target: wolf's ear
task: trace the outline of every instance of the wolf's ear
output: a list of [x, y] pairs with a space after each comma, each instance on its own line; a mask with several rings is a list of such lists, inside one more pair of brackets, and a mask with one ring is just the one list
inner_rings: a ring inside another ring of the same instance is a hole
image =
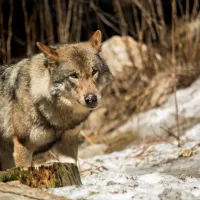
[[90, 39], [89, 42], [90, 45], [98, 51], [96, 52], [100, 52], [101, 50], [102, 35], [101, 31], [99, 30], [97, 30]]
[[36, 44], [39, 49], [47, 56], [51, 59], [55, 61], [58, 61], [58, 56], [57, 52], [53, 49], [39, 42], [36, 43]]

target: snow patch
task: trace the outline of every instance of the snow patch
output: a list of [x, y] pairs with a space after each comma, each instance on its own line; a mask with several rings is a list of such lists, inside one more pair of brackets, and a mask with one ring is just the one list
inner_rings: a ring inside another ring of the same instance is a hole
[[[168, 98], [167, 102], [162, 106], [158, 108], [152, 109], [146, 112], [135, 115], [128, 121], [117, 130], [119, 132], [137, 132], [139, 136], [144, 137], [142, 136], [146, 136], [149, 138], [155, 138], [158, 136], [162, 136], [166, 135], [166, 131], [163, 130], [163, 128], [168, 129], [176, 126], [176, 113], [174, 96], [172, 93]], [[184, 124], [186, 122], [191, 122], [198, 121], [200, 124], [200, 108], [199, 104], [200, 100], [200, 80], [196, 80], [190, 87], [177, 91], [177, 99], [179, 110], [179, 117], [180, 123]]]
[[187, 131], [186, 130], [185, 136], [187, 139], [200, 141], [200, 124], [199, 124], [195, 126]]

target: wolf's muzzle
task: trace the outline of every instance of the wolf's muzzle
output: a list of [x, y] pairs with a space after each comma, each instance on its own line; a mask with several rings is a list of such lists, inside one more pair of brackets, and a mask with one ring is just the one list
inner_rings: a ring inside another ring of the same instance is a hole
[[87, 106], [87, 107], [91, 108], [95, 108], [97, 105], [97, 95], [93, 93], [89, 93], [85, 95], [84, 99]]

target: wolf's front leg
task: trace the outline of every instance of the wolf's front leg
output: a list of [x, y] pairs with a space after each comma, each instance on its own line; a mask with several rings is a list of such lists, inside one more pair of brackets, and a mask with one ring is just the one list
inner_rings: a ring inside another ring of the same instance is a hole
[[20, 166], [27, 167], [31, 165], [32, 158], [32, 154], [28, 149], [23, 142], [24, 141], [20, 141], [16, 136], [14, 137], [13, 138], [14, 148], [14, 152], [13, 154], [16, 167]]
[[75, 128], [70, 130], [66, 131], [65, 132], [62, 136], [60, 141], [53, 147], [52, 152], [56, 157], [59, 162], [63, 162], [64, 163], [68, 162], [77, 164], [78, 146], [78, 137], [81, 127], [82, 126], [79, 126]]

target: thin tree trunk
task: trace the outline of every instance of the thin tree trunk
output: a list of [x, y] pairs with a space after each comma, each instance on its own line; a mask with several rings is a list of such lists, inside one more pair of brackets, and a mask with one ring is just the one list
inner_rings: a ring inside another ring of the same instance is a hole
[[13, 12], [14, 9], [13, 4], [13, 0], [10, 0], [9, 2], [10, 10], [9, 14], [8, 27], [8, 32], [7, 45], [6, 43], [7, 47], [7, 63], [10, 63], [11, 59], [11, 46], [12, 32], [12, 28]]
[[29, 57], [32, 53], [31, 42], [30, 27], [28, 15], [26, 7], [26, 1], [24, 0], [22, 0], [22, 7], [24, 15], [24, 23], [26, 35], [27, 49], [27, 54]]

